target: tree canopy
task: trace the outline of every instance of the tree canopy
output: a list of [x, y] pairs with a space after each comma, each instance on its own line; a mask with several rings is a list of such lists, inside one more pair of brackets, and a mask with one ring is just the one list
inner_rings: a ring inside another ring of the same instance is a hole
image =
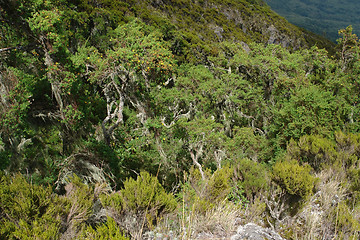
[[[301, 231], [290, 233], [289, 229], [292, 224], [274, 210], [289, 206], [286, 213], [301, 223], [304, 212], [332, 181], [338, 181], [337, 190], [343, 193], [334, 205], [326, 205], [323, 217], [327, 224], [323, 231], [332, 236], [357, 236], [360, 227], [356, 222], [359, 216], [359, 141], [360, 119], [359, 42], [351, 27], [341, 30], [337, 46], [330, 51], [319, 47], [327, 44], [320, 40], [317, 47], [310, 44], [316, 37], [306, 35], [292, 25], [280, 26], [283, 21], [261, 1], [192, 1], [109, 1], [25, 0], [21, 1], [0, 2], [0, 116], [0, 234], [1, 238], [18, 239], [30, 238], [57, 239], [60, 235], [86, 239], [113, 239], [141, 238], [144, 230], [150, 230], [177, 211], [182, 218], [177, 220], [185, 229], [186, 214], [205, 216], [222, 204], [242, 208], [253, 207], [268, 224], [285, 234], [306, 236]], [[241, 31], [233, 13], [228, 13], [227, 5], [249, 13]], [[259, 28], [268, 21], [248, 23], [268, 16], [277, 20], [269, 30]], [[288, 33], [288, 44], [281, 40], [286, 35], [268, 36], [265, 31]], [[98, 206], [108, 209], [109, 214], [97, 220]], [[134, 216], [138, 225], [128, 225], [124, 218]], [[197, 21], [213, 28], [210, 33], [207, 28], [201, 32]], [[181, 18], [169, 17], [174, 10], [182, 11]], [[192, 239], [191, 231], [177, 233]], [[332, 170], [337, 179], [325, 179]], [[187, 29], [190, 20], [196, 22]]]

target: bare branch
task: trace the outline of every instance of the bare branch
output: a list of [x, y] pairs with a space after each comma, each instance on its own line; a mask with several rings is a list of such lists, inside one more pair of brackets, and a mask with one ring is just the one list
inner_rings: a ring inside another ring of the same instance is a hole
[[183, 112], [183, 109], [178, 110], [179, 106], [179, 104], [176, 104], [174, 108], [169, 107], [169, 111], [170, 110], [174, 111], [173, 115], [173, 119], [170, 124], [167, 124], [165, 123], [166, 117], [161, 117], [161, 121], [164, 127], [165, 126], [167, 128], [171, 128], [179, 119], [183, 118], [190, 119], [191, 113], [193, 109], [193, 107], [191, 103], [190, 104], [189, 111], [185, 113], [181, 113]]
[[198, 160], [202, 156], [203, 152], [204, 143], [202, 141], [198, 141], [198, 142], [191, 144], [190, 144], [189, 148], [189, 152], [192, 159], [194, 165], [198, 167], [199, 170], [203, 180], [205, 180], [205, 175], [203, 171], [202, 167]]
[[222, 160], [226, 155], [225, 151], [221, 150], [216, 150], [215, 152], [214, 150], [215, 161], [217, 162], [218, 168], [219, 169], [221, 169], [221, 162]]
[[[107, 115], [106, 117], [101, 124], [104, 136], [105, 141], [109, 146], [112, 135], [112, 134], [116, 127], [122, 122], [123, 122], [123, 114], [124, 104], [125, 100], [124, 95], [120, 90], [120, 89], [115, 82], [116, 81], [112, 81], [106, 85], [103, 90], [105, 96], [107, 101]], [[112, 87], [114, 87], [119, 96], [118, 97], [118, 98], [115, 97], [112, 91]], [[111, 121], [113, 120], [116, 119], [114, 123], [108, 128], [106, 128], [106, 125]], [[113, 109], [114, 105], [116, 106], [114, 110]]]

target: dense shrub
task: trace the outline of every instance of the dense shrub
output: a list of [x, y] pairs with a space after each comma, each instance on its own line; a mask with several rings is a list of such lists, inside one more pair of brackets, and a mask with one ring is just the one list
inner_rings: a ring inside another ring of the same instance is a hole
[[337, 239], [359, 239], [360, 225], [358, 216], [356, 219], [354, 212], [358, 214], [360, 210], [353, 210], [343, 201], [338, 204], [338, 205], [331, 216], [334, 221], [335, 225], [335, 231], [338, 235], [337, 234]]
[[98, 240], [129, 240], [129, 238], [125, 237], [113, 218], [108, 217], [106, 223], [104, 223], [94, 228], [92, 226], [88, 226], [84, 227], [84, 228], [80, 235], [77, 239], [82, 240], [91, 240], [89, 239]]
[[312, 168], [308, 165], [301, 165], [295, 160], [291, 160], [289, 161], [280, 161], [275, 164], [273, 168], [273, 180], [279, 184], [283, 189], [287, 191], [288, 194], [298, 196], [303, 198], [307, 198], [312, 194], [316, 178], [310, 174]]
[[110, 208], [112, 209], [118, 214], [122, 213], [122, 212], [124, 209], [124, 205], [122, 195], [119, 193], [121, 192], [116, 192], [109, 195], [105, 195], [105, 194], [100, 195], [101, 202], [104, 207]]
[[217, 170], [212, 174], [210, 170], [206, 170], [204, 174], [206, 179], [203, 179], [198, 169], [194, 168], [191, 169], [187, 180], [184, 184], [181, 194], [181, 198], [185, 201], [187, 206], [189, 210], [204, 214], [207, 211], [211, 209], [218, 204], [218, 203], [227, 199], [231, 191], [231, 185], [233, 170], [228, 165], [222, 168]]
[[60, 218], [64, 211], [67, 207], [64, 204], [56, 195], [52, 194], [52, 190], [50, 187], [46, 188], [29, 183], [22, 175], [18, 174], [12, 177], [4, 175], [0, 177], [0, 239], [58, 239], [61, 221]]
[[246, 158], [237, 161], [234, 167], [234, 179], [236, 184], [242, 187], [247, 198], [251, 200], [257, 195], [268, 188], [268, 181], [267, 176], [268, 174], [266, 169], [263, 165]]
[[124, 209], [137, 212], [141, 212], [148, 211], [156, 216], [154, 218], [164, 213], [173, 211], [177, 205], [176, 201], [173, 195], [165, 192], [164, 188], [161, 185], [156, 177], [152, 176], [146, 172], [141, 172], [137, 179], [135, 180], [131, 178], [127, 179], [124, 184], [124, 188], [120, 192], [123, 199]]
[[[57, 195], [48, 187], [31, 184], [19, 175], [12, 177], [2, 175], [0, 185], [0, 238], [8, 239], [105, 238], [122, 238], [121, 228], [134, 238], [141, 239], [144, 230], [152, 230], [171, 217], [183, 216], [182, 223], [177, 222], [170, 227], [193, 234], [183, 228], [186, 222], [191, 223], [197, 218], [208, 219], [232, 209], [234, 218], [239, 209], [250, 212], [248, 219], [266, 222], [263, 216], [268, 214], [279, 223], [291, 225], [283, 220], [305, 201], [296, 201], [301, 198], [309, 200], [316, 180], [311, 174], [312, 167], [317, 175], [328, 168], [342, 176], [334, 179], [333, 186], [343, 186], [348, 201], [356, 203], [359, 190], [360, 125], [359, 68], [359, 42], [350, 30], [342, 32], [344, 39], [339, 41], [339, 59], [328, 57], [327, 52], [317, 48], [294, 50], [307, 44], [301, 30], [287, 24], [257, 0], [158, 1], [143, 0], [115, 1], [19, 0], [9, 4], [0, 0], [0, 48], [2, 60], [0, 66], [0, 168], [9, 173], [20, 171], [37, 183], [57, 183]], [[347, 228], [347, 222], [356, 219], [356, 210], [350, 208], [337, 211], [347, 217], [336, 223]], [[173, 195], [166, 192], [163, 187], [179, 192], [183, 212], [176, 212], [177, 203]], [[268, 190], [267, 168], [274, 163], [272, 178], [276, 190]], [[82, 180], [87, 182], [106, 181], [108, 185], [84, 184]], [[75, 177], [65, 180], [73, 172], [81, 172], [82, 179]], [[112, 184], [120, 190], [115, 193], [105, 188]], [[325, 200], [331, 204], [334, 200], [328, 193]], [[112, 217], [106, 223], [104, 214]], [[251, 41], [280, 44], [259, 44]], [[341, 129], [352, 133], [335, 132]], [[333, 208], [340, 202], [336, 198]]]
[[309, 164], [314, 170], [319, 171], [324, 167], [332, 165], [335, 161], [338, 154], [336, 150], [336, 147], [334, 142], [326, 138], [322, 137], [318, 135], [305, 135], [300, 138], [298, 142], [291, 140], [287, 147], [287, 152], [290, 158], [299, 160], [300, 161]]
[[219, 169], [213, 173], [207, 184], [207, 188], [206, 193], [207, 191], [207, 195], [206, 197], [209, 202], [214, 203], [218, 202], [226, 198], [229, 193], [231, 186], [231, 181], [232, 173], [233, 169], [227, 166], [226, 166]]
[[337, 164], [341, 166], [344, 169], [357, 168], [358, 162], [358, 160], [360, 156], [360, 134], [358, 133], [346, 133], [339, 131], [335, 133], [336, 146], [336, 150], [338, 153]]

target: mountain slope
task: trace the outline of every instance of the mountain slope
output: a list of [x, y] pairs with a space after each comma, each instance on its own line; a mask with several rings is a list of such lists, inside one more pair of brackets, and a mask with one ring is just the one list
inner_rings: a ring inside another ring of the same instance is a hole
[[[310, 47], [316, 43], [320, 48], [326, 48], [330, 49], [334, 46], [326, 39], [299, 28], [289, 23], [284, 19], [272, 11], [263, 1], [229, 0], [222, 1], [214, 0], [205, 0], [201, 1], [187, 0], [179, 0], [175, 1], [165, 0], [148, 0], [142, 1], [132, 0], [122, 4], [116, 3], [103, 4], [104, 9], [111, 9], [112, 13], [116, 9], [120, 19], [125, 20], [129, 17], [133, 16], [141, 18], [144, 22], [159, 27], [169, 38], [173, 37], [177, 38], [175, 44], [184, 44], [194, 49], [209, 53], [217, 50], [212, 43], [220, 42], [226, 40], [238, 42], [242, 41], [246, 43], [255, 42], [260, 42], [270, 44], [274, 43], [279, 44], [290, 49], [298, 49], [304, 47]], [[82, 6], [89, 11], [94, 11], [94, 6], [86, 2], [88, 1], [83, 1]]]
[[321, 35], [325, 36], [334, 41], [339, 37], [338, 30], [346, 27], [352, 25], [355, 33], [359, 34], [360, 24], [360, 5], [359, 1], [353, 0], [329, 0], [325, 1], [317, 0], [312, 1], [302, 0], [294, 0], [290, 1], [284, 0], [269, 0], [265, 1], [271, 6], [271, 8], [292, 23], [307, 29]]

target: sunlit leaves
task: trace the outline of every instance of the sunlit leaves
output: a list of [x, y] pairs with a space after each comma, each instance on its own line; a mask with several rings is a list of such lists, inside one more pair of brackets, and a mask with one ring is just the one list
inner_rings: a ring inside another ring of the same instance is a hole
[[142, 23], [138, 21], [133, 21], [126, 25], [120, 26], [115, 30], [113, 38], [109, 40], [113, 42], [114, 54], [124, 60], [131, 67], [138, 71], [142, 70], [150, 74], [158, 74], [160, 73], [166, 75], [172, 72], [174, 66], [174, 62], [172, 54], [168, 49], [168, 44], [163, 41], [159, 32], [153, 30]]
[[144, 24], [137, 20], [135, 20], [127, 24], [121, 25], [112, 32], [109, 41], [109, 48], [103, 52], [93, 47], [88, 47], [84, 46], [79, 48], [79, 52], [72, 60], [78, 65], [85, 65], [86, 71], [91, 72], [91, 79], [106, 78], [117, 78], [117, 75], [124, 71], [134, 75], [133, 77], [140, 79], [144, 77], [150, 81], [158, 84], [168, 78], [174, 70], [175, 64], [172, 54], [168, 49], [168, 45], [162, 40], [161, 35], [157, 32], [152, 30]]
[[51, 11], [47, 10], [39, 11], [40, 12], [35, 12], [31, 19], [29, 21], [29, 25], [32, 30], [40, 30], [38, 31], [48, 32], [55, 29], [54, 28], [56, 23], [60, 22], [61, 15], [63, 14], [62, 12], [56, 9]]
[[274, 112], [274, 124], [273, 126], [278, 130], [272, 129], [273, 133], [284, 138], [281, 142], [290, 140], [290, 138], [299, 139], [300, 136], [307, 134], [322, 134], [325, 136], [330, 136], [333, 131], [340, 128], [346, 120], [346, 115], [348, 111], [345, 104], [337, 99], [329, 92], [322, 90], [315, 86], [309, 86], [311, 87], [297, 89], [288, 101], [279, 102], [280, 108]]

